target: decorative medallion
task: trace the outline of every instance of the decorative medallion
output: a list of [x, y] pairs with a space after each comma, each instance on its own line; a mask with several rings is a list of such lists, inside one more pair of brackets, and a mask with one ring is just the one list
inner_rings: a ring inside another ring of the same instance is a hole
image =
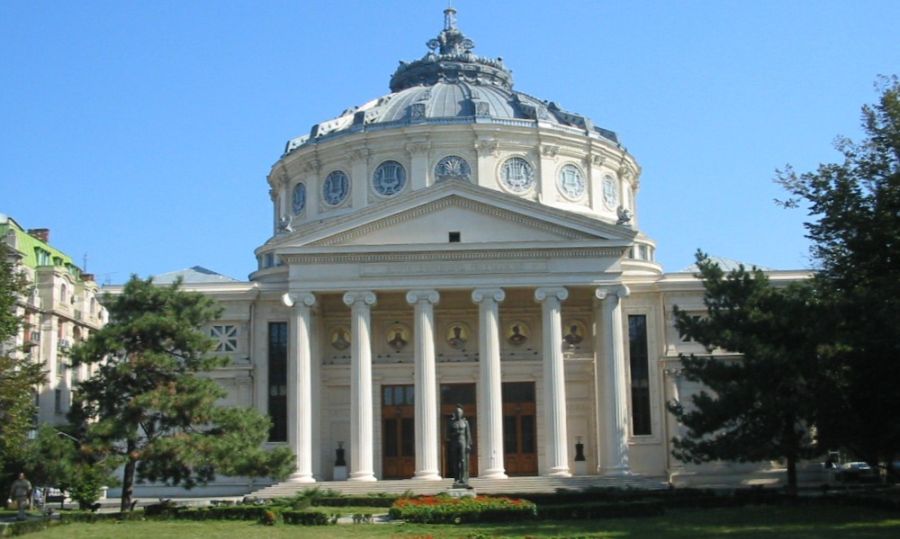
[[383, 196], [391, 196], [397, 194], [404, 188], [406, 181], [406, 177], [405, 170], [401, 164], [395, 161], [385, 161], [376, 168], [373, 178], [373, 185], [376, 192]]
[[579, 347], [587, 336], [587, 332], [585, 324], [579, 320], [567, 320], [563, 326], [566, 333], [564, 334], [563, 339], [566, 345], [570, 348]]
[[409, 342], [411, 334], [410, 330], [405, 324], [396, 323], [389, 327], [386, 337], [386, 339], [389, 346], [398, 352], [405, 348]]
[[331, 206], [336, 206], [342, 203], [348, 196], [350, 188], [349, 180], [346, 174], [341, 171], [337, 170], [328, 174], [323, 185], [323, 198], [326, 203]]
[[613, 210], [617, 208], [619, 201], [619, 195], [617, 182], [612, 176], [608, 175], [604, 177], [602, 184], [602, 194], [604, 203], [608, 209]]
[[530, 328], [524, 321], [517, 320], [507, 326], [506, 335], [506, 339], [508, 343], [514, 346], [519, 346], [525, 343], [528, 339], [530, 335]]
[[513, 193], [523, 193], [531, 189], [535, 183], [535, 178], [533, 168], [529, 162], [520, 157], [513, 157], [504, 162], [501, 169], [501, 179], [503, 186]]
[[444, 181], [450, 179], [458, 179], [470, 181], [471, 173], [470, 167], [466, 160], [458, 156], [451, 155], [443, 158], [437, 164], [435, 168], [435, 174], [436, 182]]
[[558, 186], [561, 193], [567, 198], [571, 200], [577, 200], [583, 197], [585, 193], [586, 187], [584, 176], [579, 168], [571, 164], [567, 164], [560, 169], [558, 177]]
[[469, 327], [465, 322], [453, 322], [448, 327], [446, 338], [449, 346], [454, 349], [463, 349], [470, 338], [471, 334]]
[[333, 329], [330, 335], [330, 342], [332, 347], [338, 350], [346, 350], [350, 345], [350, 335], [349, 331], [346, 327], [340, 326]]
[[298, 215], [305, 209], [306, 199], [306, 185], [302, 182], [295, 185], [292, 194], [292, 210], [294, 215]]

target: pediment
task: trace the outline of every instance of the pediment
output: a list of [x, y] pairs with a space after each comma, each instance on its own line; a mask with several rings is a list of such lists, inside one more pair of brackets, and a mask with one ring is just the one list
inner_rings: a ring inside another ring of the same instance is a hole
[[464, 244], [512, 244], [519, 243], [557, 245], [573, 242], [630, 242], [636, 233], [630, 229], [477, 186], [461, 184], [432, 186], [407, 197], [368, 207], [358, 212], [298, 230], [283, 242], [284, 246], [303, 247], [373, 246], [402, 245], [406, 246], [448, 244], [450, 232], [458, 232]]

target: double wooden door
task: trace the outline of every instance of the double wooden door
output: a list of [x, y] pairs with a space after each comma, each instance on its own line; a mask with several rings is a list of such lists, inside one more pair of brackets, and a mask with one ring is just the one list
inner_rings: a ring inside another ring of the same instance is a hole
[[449, 466], [449, 456], [446, 440], [450, 416], [454, 413], [457, 405], [461, 405], [465, 416], [468, 421], [472, 440], [472, 447], [469, 457], [469, 477], [476, 477], [478, 473], [478, 458], [476, 390], [476, 384], [442, 384], [440, 397], [441, 431], [441, 468], [443, 477], [452, 477]]
[[382, 386], [382, 474], [385, 479], [409, 479], [415, 474], [415, 441], [414, 420], [415, 414], [414, 385], [394, 385], [392, 386]]
[[504, 453], [504, 466], [508, 475], [537, 475], [537, 451], [535, 387], [533, 382], [510, 382], [502, 384]]

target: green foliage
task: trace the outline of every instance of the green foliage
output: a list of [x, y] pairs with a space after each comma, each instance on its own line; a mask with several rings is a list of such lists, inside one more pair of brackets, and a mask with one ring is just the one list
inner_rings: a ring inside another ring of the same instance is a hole
[[818, 448], [809, 435], [809, 425], [816, 424], [819, 394], [818, 388], [818, 306], [813, 289], [807, 284], [795, 284], [785, 287], [775, 287], [760, 270], [741, 267], [727, 274], [698, 251], [697, 262], [705, 288], [704, 301], [707, 311], [701, 318], [675, 307], [676, 326], [681, 335], [703, 344], [711, 354], [716, 349], [742, 354], [737, 361], [711, 356], [681, 356], [685, 379], [703, 384], [705, 389], [692, 397], [690, 403], [672, 402], [668, 408], [688, 430], [685, 436], [675, 437], [673, 455], [681, 461], [700, 462], [716, 460], [759, 461], [785, 458], [788, 462], [789, 488], [796, 488], [796, 460], [818, 453]]
[[624, 502], [599, 502], [562, 505], [539, 506], [537, 516], [542, 520], [555, 519], [591, 519], [658, 516], [664, 514], [664, 507], [661, 502], [653, 500], [637, 500]]
[[833, 448], [842, 447], [873, 464], [895, 460], [900, 450], [900, 395], [896, 382], [900, 375], [897, 359], [900, 355], [900, 182], [900, 80], [896, 76], [882, 78], [877, 86], [881, 96], [876, 104], [862, 107], [862, 121], [865, 137], [859, 144], [841, 137], [835, 146], [843, 156], [843, 162], [820, 165], [815, 171], [799, 174], [789, 167], [779, 172], [777, 180], [793, 197], [785, 205], [808, 207], [810, 219], [805, 226], [812, 243], [811, 252], [819, 267], [815, 281], [822, 298], [839, 317], [831, 321], [828, 331], [825, 371], [833, 387], [832, 398], [823, 405], [823, 416], [818, 424], [820, 437]]
[[181, 290], [180, 281], [166, 287], [133, 276], [119, 295], [104, 298], [110, 317], [109, 323], [72, 350], [73, 365], [96, 364], [98, 369], [95, 375], [80, 384], [69, 418], [84, 441], [83, 450], [98, 455], [121, 458], [125, 464], [122, 493], [122, 509], [129, 509], [134, 478], [190, 488], [214, 479], [216, 474], [285, 477], [293, 468], [293, 455], [285, 448], [267, 452], [261, 447], [268, 434], [268, 419], [251, 409], [219, 407], [215, 403], [226, 394], [212, 378], [197, 375], [227, 364], [227, 359], [212, 354], [213, 342], [201, 329], [217, 318], [221, 309], [210, 299], [200, 294]]
[[[19, 359], [0, 352], [0, 470], [9, 467], [17, 467], [24, 457], [23, 451], [28, 431], [32, 429], [35, 412], [34, 389], [46, 379], [42, 365], [33, 363], [27, 359]], [[22, 322], [15, 312], [21, 297], [28, 292], [28, 283], [24, 276], [16, 272], [9, 260], [9, 246], [0, 238], [0, 344], [8, 342], [17, 335]]]
[[285, 524], [289, 524], [309, 526], [321, 526], [335, 523], [327, 514], [317, 511], [284, 511], [280, 514]]
[[535, 504], [527, 500], [502, 497], [493, 497], [483, 496], [454, 498], [443, 495], [436, 496], [422, 496], [414, 498], [402, 498], [395, 501], [389, 512], [391, 518], [400, 519], [409, 522], [439, 524], [447, 524], [471, 522], [500, 522], [535, 518], [537, 511]]

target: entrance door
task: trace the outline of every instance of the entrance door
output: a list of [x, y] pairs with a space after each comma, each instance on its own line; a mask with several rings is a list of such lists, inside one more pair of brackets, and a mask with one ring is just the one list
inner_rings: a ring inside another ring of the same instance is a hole
[[415, 472], [414, 398], [414, 385], [396, 385], [394, 386], [382, 386], [382, 449], [383, 461], [382, 474], [385, 479], [407, 479], [413, 476]]
[[441, 389], [441, 442], [442, 446], [441, 455], [442, 477], [451, 477], [448, 463], [449, 459], [446, 440], [449, 418], [454, 412], [457, 404], [461, 405], [469, 424], [472, 441], [472, 449], [469, 455], [469, 477], [476, 477], [478, 473], [478, 459], [476, 391], [476, 384], [442, 384]]
[[535, 396], [535, 386], [533, 382], [509, 382], [502, 384], [504, 451], [504, 466], [508, 475], [537, 475], [537, 470]]

